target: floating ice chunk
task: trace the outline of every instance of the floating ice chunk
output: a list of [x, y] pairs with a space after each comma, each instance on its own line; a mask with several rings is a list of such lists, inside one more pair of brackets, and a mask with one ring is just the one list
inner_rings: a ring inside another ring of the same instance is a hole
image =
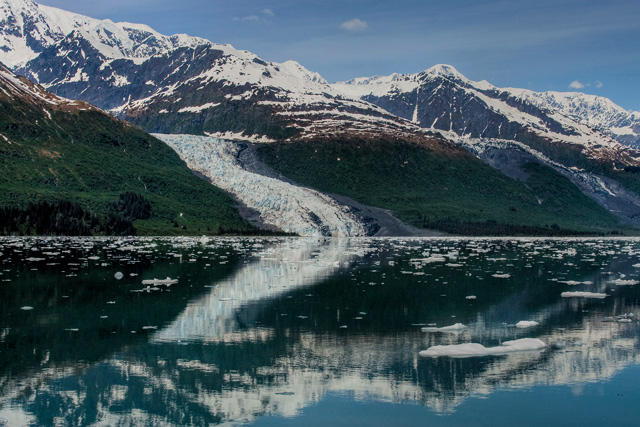
[[463, 265], [464, 264], [456, 263], [449, 263], [445, 264], [445, 266], [453, 268], [462, 267]]
[[568, 281], [560, 281], [560, 283], [563, 283], [571, 286], [575, 286], [583, 284], [586, 285], [590, 285], [594, 283], [590, 281], [576, 281], [570, 280]]
[[468, 327], [467, 326], [461, 323], [456, 323], [456, 324], [449, 326], [443, 327], [437, 328], [439, 327], [425, 327], [421, 328], [422, 333], [423, 332], [441, 332], [454, 333], [458, 333], [466, 329]]
[[546, 348], [546, 344], [542, 340], [535, 338], [524, 338], [516, 340], [503, 342], [501, 346], [493, 347], [486, 347], [481, 344], [475, 343], [471, 343], [452, 345], [442, 345], [434, 346], [420, 352], [419, 355], [425, 357], [444, 357], [444, 356], [461, 358], [472, 357], [497, 355], [501, 355], [518, 352], [533, 351], [540, 351]]
[[633, 267], [638, 268], [640, 268], [640, 263], [636, 264], [634, 264]]
[[503, 274], [501, 274], [495, 273], [497, 274], [493, 274], [492, 277], [497, 278], [510, 278], [511, 276], [511, 275], [507, 273]]
[[635, 285], [639, 283], [640, 283], [640, 281], [631, 279], [627, 280], [623, 279], [615, 279], [617, 280], [612, 280], [610, 283], [620, 286], [626, 286]]
[[231, 301], [232, 299], [228, 297], [223, 297], [218, 299], [220, 300], [218, 301]]
[[632, 321], [632, 319], [626, 318], [623, 318], [615, 320], [619, 323], [631, 323]]
[[608, 294], [602, 293], [582, 292], [578, 291], [576, 292], [563, 292], [560, 297], [567, 298], [575, 297], [590, 298], [597, 298], [602, 299], [608, 296], [606, 295]]
[[468, 300], [474, 300], [478, 298], [474, 295], [471, 295], [464, 297]]
[[165, 278], [167, 279], [153, 279], [143, 280], [142, 283], [144, 285], [162, 285], [169, 286], [173, 284], [178, 283], [178, 279], [172, 279], [169, 277]]
[[533, 321], [519, 321], [516, 325], [517, 328], [523, 328], [521, 329], [534, 327], [539, 325], [539, 322]]
[[429, 256], [431, 257], [421, 258], [416, 258], [410, 259], [410, 262], [417, 263], [428, 263], [441, 262], [445, 262], [448, 260], [447, 259], [441, 256]]
[[157, 330], [158, 327], [156, 326], [143, 326], [142, 329], [145, 330], [151, 330], [149, 329]]
[[30, 258], [26, 258], [25, 261], [34, 262], [38, 262], [46, 260], [45, 258], [29, 257]]
[[20, 310], [29, 311], [34, 309], [34, 307], [30, 306], [24, 306], [20, 308], [22, 309]]
[[114, 278], [117, 280], [121, 280], [124, 276], [122, 272], [117, 272], [114, 274]]
[[80, 330], [77, 328], [66, 328], [65, 331], [77, 332]]

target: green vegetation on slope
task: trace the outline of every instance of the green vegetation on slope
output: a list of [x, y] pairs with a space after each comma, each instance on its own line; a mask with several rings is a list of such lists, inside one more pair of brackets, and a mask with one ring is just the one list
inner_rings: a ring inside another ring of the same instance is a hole
[[428, 147], [412, 143], [370, 140], [364, 141], [348, 141], [328, 140], [324, 141], [270, 144], [261, 149], [262, 154], [268, 164], [294, 180], [322, 191], [346, 195], [366, 204], [392, 210], [400, 219], [418, 227], [431, 228], [458, 234], [507, 235], [511, 234], [552, 235], [612, 232], [618, 225], [617, 219], [594, 201], [583, 194], [567, 179], [547, 167], [532, 163], [524, 165], [529, 176], [526, 184], [509, 178], [461, 149], [447, 145]]
[[[77, 203], [92, 215], [106, 219], [109, 214], [117, 214], [124, 220], [131, 220], [138, 235], [213, 234], [228, 232], [255, 232], [255, 228], [239, 216], [232, 200], [228, 195], [192, 173], [173, 150], [162, 142], [134, 127], [89, 107], [59, 109], [45, 111], [42, 107], [16, 99], [0, 99], [0, 195], [0, 207], [26, 210], [41, 201]], [[132, 217], [122, 205], [124, 197], [136, 203], [150, 203], [148, 215]]]

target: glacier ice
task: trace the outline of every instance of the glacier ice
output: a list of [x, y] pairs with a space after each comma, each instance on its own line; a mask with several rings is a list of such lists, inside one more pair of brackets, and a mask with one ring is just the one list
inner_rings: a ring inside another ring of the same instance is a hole
[[259, 212], [261, 220], [284, 231], [304, 236], [337, 236], [342, 237], [366, 235], [365, 227], [350, 210], [333, 199], [317, 191], [245, 170], [237, 157], [240, 151], [239, 144], [230, 141], [213, 137], [186, 135], [164, 135], [158, 134], [154, 135], [162, 140], [175, 150], [190, 168], [208, 177], [214, 185], [234, 195], [247, 206]]

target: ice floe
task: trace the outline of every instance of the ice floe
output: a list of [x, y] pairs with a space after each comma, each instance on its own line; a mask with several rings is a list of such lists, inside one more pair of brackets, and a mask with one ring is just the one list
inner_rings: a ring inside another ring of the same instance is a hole
[[158, 279], [154, 278], [154, 279], [143, 280], [142, 283], [144, 285], [161, 285], [170, 286], [170, 285], [178, 283], [178, 279], [172, 279], [169, 277], [165, 278], [167, 279]]
[[589, 292], [578, 291], [574, 292], [563, 292], [560, 297], [567, 298], [579, 297], [586, 298], [595, 298], [602, 299], [607, 297], [608, 295], [604, 293], [597, 293]]
[[454, 333], [458, 333], [466, 329], [468, 327], [467, 326], [461, 323], [456, 323], [456, 324], [449, 326], [443, 327], [437, 328], [439, 327], [425, 327], [421, 328], [422, 333], [423, 332], [437, 332]]
[[451, 345], [438, 345], [419, 352], [419, 355], [423, 357], [456, 357], [460, 358], [484, 356], [501, 355], [518, 352], [533, 351], [540, 351], [545, 349], [546, 345], [542, 340], [535, 338], [525, 338], [516, 340], [503, 342], [501, 346], [491, 347], [485, 347], [484, 345], [476, 343], [470, 343]]
[[522, 329], [534, 327], [539, 325], [539, 322], [533, 321], [519, 321], [516, 325], [517, 328], [521, 328]]

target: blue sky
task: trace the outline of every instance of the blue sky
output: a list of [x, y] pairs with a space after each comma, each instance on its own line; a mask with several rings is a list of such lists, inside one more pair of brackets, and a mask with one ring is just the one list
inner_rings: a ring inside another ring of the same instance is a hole
[[186, 33], [254, 52], [266, 60], [280, 62], [292, 59], [332, 81], [346, 80], [354, 77], [418, 72], [438, 63], [451, 64], [470, 79], [488, 81], [495, 85], [527, 88], [538, 91], [554, 90], [561, 91], [577, 90], [608, 97], [626, 109], [640, 110], [640, 0], [487, 0], [483, 1], [461, 0], [320, 0], [105, 0], [101, 1], [71, 0], [42, 0], [41, 3], [99, 18], [144, 23], [165, 34]]

